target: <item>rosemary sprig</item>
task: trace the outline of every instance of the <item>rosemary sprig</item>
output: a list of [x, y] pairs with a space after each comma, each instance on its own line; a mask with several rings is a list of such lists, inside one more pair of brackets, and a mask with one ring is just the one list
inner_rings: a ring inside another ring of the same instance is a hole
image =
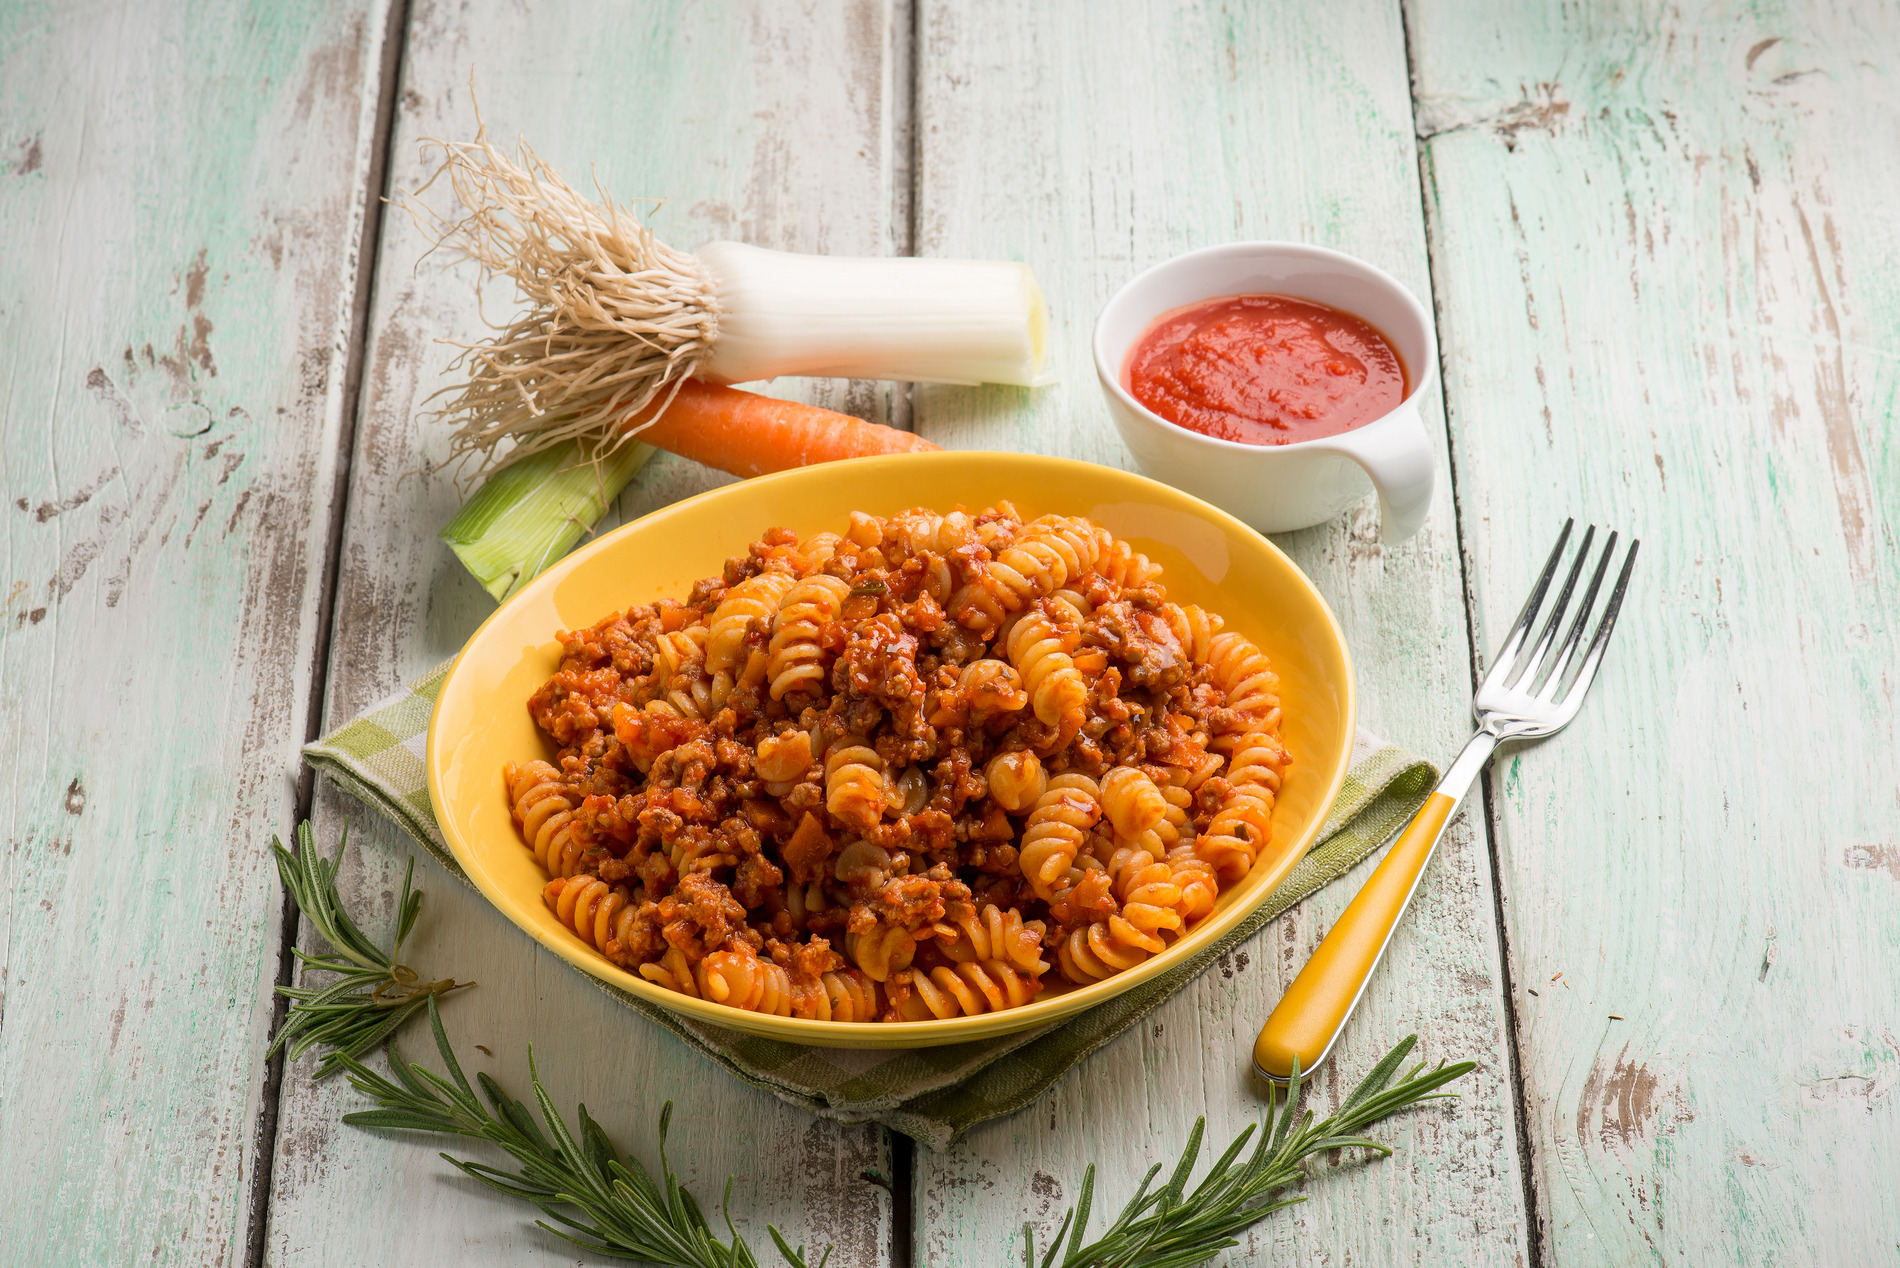
[[334, 882], [347, 841], [347, 824], [334, 857], [325, 861], [316, 847], [308, 820], [297, 828], [298, 853], [292, 855], [275, 836], [271, 841], [280, 876], [299, 910], [333, 950], [333, 954], [314, 956], [293, 948], [304, 972], [320, 971], [338, 974], [338, 980], [325, 988], [279, 987], [277, 993], [293, 1001], [283, 1026], [271, 1044], [267, 1056], [287, 1046], [294, 1061], [316, 1043], [329, 1046], [315, 1076], [321, 1079], [391, 1037], [406, 1021], [437, 996], [469, 984], [448, 979], [426, 983], [397, 957], [419, 914], [423, 895], [412, 890], [414, 858], [406, 870], [394, 945], [386, 952], [374, 946], [343, 910]]
[[[491, 1142], [519, 1164], [514, 1172], [442, 1153], [451, 1166], [493, 1188], [532, 1203], [562, 1227], [537, 1220], [540, 1227], [592, 1252], [687, 1268], [759, 1268], [759, 1261], [731, 1219], [731, 1178], [720, 1209], [728, 1240], [718, 1236], [665, 1157], [672, 1103], [659, 1116], [659, 1180], [634, 1157], [621, 1155], [583, 1105], [578, 1108], [578, 1134], [569, 1128], [529, 1060], [536, 1115], [483, 1072], [476, 1076], [492, 1114], [465, 1076], [442, 1027], [437, 997], [456, 987], [452, 979], [425, 984], [395, 958], [419, 911], [421, 895], [412, 890], [413, 859], [406, 874], [395, 944], [387, 954], [375, 948], [342, 910], [334, 882], [345, 841], [331, 860], [320, 858], [307, 821], [298, 828], [298, 855], [272, 840], [281, 875], [297, 906], [338, 953], [330, 957], [299, 956], [305, 967], [344, 975], [327, 990], [283, 989], [295, 1003], [272, 1051], [290, 1042], [294, 1057], [316, 1043], [330, 1044], [318, 1077], [338, 1069], [380, 1108], [345, 1114], [343, 1122], [366, 1128], [443, 1133]], [[1426, 1070], [1422, 1063], [1392, 1082], [1418, 1038], [1403, 1040], [1358, 1084], [1337, 1113], [1316, 1124], [1295, 1090], [1277, 1110], [1272, 1102], [1253, 1151], [1244, 1162], [1236, 1162], [1257, 1128], [1244, 1128], [1190, 1193], [1187, 1186], [1199, 1156], [1206, 1120], [1198, 1120], [1165, 1186], [1149, 1191], [1163, 1168], [1154, 1165], [1111, 1226], [1084, 1245], [1096, 1170], [1087, 1167], [1078, 1197], [1038, 1261], [1032, 1226], [1024, 1225], [1024, 1268], [1188, 1268], [1238, 1244], [1233, 1235], [1304, 1197], [1274, 1197], [1305, 1176], [1304, 1161], [1327, 1150], [1356, 1146], [1389, 1155], [1392, 1149], [1355, 1133], [1419, 1102], [1452, 1096], [1437, 1090], [1476, 1067], [1467, 1061]], [[425, 1008], [446, 1076], [401, 1059], [392, 1044], [395, 1030]], [[829, 1247], [814, 1265], [773, 1226], [766, 1228], [789, 1268], [825, 1268]], [[357, 1057], [382, 1041], [394, 1081], [366, 1067]]]
[[[672, 1108], [670, 1100], [662, 1111], [659, 1128], [660, 1182], [633, 1156], [622, 1157], [582, 1104], [578, 1110], [579, 1135], [569, 1129], [538, 1076], [530, 1046], [530, 1073], [540, 1125], [524, 1103], [510, 1098], [488, 1074], [476, 1074], [493, 1114], [478, 1099], [448, 1043], [433, 996], [426, 1001], [432, 1029], [447, 1078], [388, 1051], [394, 1083], [352, 1058], [342, 1059], [352, 1085], [375, 1100], [381, 1108], [347, 1114], [343, 1122], [362, 1127], [444, 1133], [490, 1141], [520, 1164], [514, 1172], [442, 1154], [451, 1165], [494, 1189], [530, 1201], [565, 1229], [537, 1220], [537, 1225], [591, 1252], [687, 1268], [758, 1268], [758, 1259], [734, 1226], [730, 1208], [733, 1180], [729, 1178], [721, 1213], [730, 1241], [720, 1240], [669, 1164], [665, 1149]], [[774, 1244], [792, 1268], [810, 1268], [802, 1246], [792, 1247], [777, 1228], [767, 1225]], [[814, 1268], [822, 1268], [829, 1256], [828, 1248]], [[577, 1210], [580, 1220], [562, 1213]]]
[[1315, 1124], [1312, 1111], [1301, 1112], [1297, 1065], [1276, 1124], [1272, 1101], [1254, 1149], [1243, 1164], [1234, 1163], [1257, 1127], [1249, 1124], [1231, 1143], [1192, 1192], [1186, 1190], [1204, 1135], [1205, 1118], [1198, 1119], [1165, 1187], [1149, 1192], [1162, 1165], [1153, 1166], [1114, 1222], [1094, 1242], [1082, 1243], [1093, 1196], [1094, 1166], [1086, 1168], [1077, 1204], [1069, 1209], [1040, 1261], [1036, 1257], [1032, 1225], [1024, 1225], [1024, 1268], [1187, 1268], [1238, 1244], [1234, 1235], [1279, 1209], [1305, 1200], [1304, 1196], [1274, 1200], [1272, 1196], [1305, 1177], [1304, 1160], [1329, 1150], [1358, 1146], [1389, 1156], [1391, 1148], [1356, 1133], [1373, 1123], [1426, 1100], [1456, 1096], [1436, 1090], [1475, 1068], [1476, 1062], [1442, 1063], [1427, 1074], [1422, 1062], [1393, 1084], [1392, 1079], [1418, 1040], [1415, 1034], [1398, 1043], [1362, 1080], [1335, 1114]]
[[[459, 987], [452, 979], [426, 983], [396, 958], [419, 913], [422, 895], [413, 890], [413, 857], [405, 874], [394, 945], [387, 953], [375, 947], [343, 910], [335, 882], [348, 831], [331, 859], [322, 859], [307, 820], [297, 830], [297, 854], [272, 841], [280, 875], [297, 908], [337, 952], [331, 956], [298, 955], [305, 968], [341, 974], [338, 983], [324, 989], [280, 988], [294, 1003], [271, 1051], [290, 1045], [293, 1059], [315, 1044], [329, 1045], [317, 1077], [340, 1069], [381, 1108], [344, 1115], [344, 1122], [363, 1127], [446, 1133], [491, 1141], [519, 1161], [520, 1171], [510, 1172], [443, 1154], [446, 1161], [489, 1186], [534, 1203], [569, 1231], [538, 1221], [544, 1229], [595, 1252], [687, 1268], [758, 1268], [759, 1260], [732, 1224], [730, 1178], [722, 1212], [730, 1241], [720, 1240], [667, 1161], [665, 1147], [672, 1107], [669, 1101], [661, 1114], [659, 1140], [661, 1179], [658, 1184], [637, 1159], [622, 1157], [581, 1105], [578, 1137], [565, 1125], [529, 1058], [533, 1089], [545, 1133], [525, 1105], [508, 1097], [486, 1073], [476, 1077], [495, 1112], [492, 1116], [474, 1093], [442, 1029], [437, 997]], [[401, 1059], [393, 1046], [394, 1032], [425, 1008], [448, 1079]], [[813, 1266], [775, 1227], [767, 1226], [773, 1242], [791, 1268], [825, 1268], [829, 1247]], [[382, 1042], [395, 1083], [363, 1065], [357, 1058]]]

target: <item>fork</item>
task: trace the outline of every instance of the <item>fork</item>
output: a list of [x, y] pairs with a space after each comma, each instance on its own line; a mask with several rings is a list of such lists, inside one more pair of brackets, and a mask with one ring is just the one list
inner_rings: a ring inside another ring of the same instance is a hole
[[1640, 543], [1633, 539], [1590, 642], [1579, 659], [1583, 633], [1616, 549], [1617, 534], [1612, 531], [1562, 642], [1555, 641], [1597, 532], [1587, 528], [1569, 572], [1534, 643], [1527, 642], [1565, 553], [1575, 521], [1569, 519], [1500, 652], [1473, 694], [1474, 735], [1289, 987], [1261, 1031], [1252, 1056], [1257, 1073], [1282, 1086], [1313, 1071], [1328, 1056], [1365, 989], [1419, 883], [1447, 823], [1500, 743], [1553, 736], [1575, 717], [1597, 671], [1620, 608]]

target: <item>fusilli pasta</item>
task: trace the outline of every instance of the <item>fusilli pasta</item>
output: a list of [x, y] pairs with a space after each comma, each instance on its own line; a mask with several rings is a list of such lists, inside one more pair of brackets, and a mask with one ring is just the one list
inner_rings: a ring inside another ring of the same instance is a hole
[[1260, 647], [1197, 606], [1169, 602], [1154, 562], [1084, 517], [1050, 515], [1026, 521], [1006, 502], [979, 512], [912, 509], [887, 518], [855, 512], [841, 530], [803, 538], [775, 528], [688, 595], [614, 613], [589, 629], [561, 633], [562, 666], [528, 704], [559, 758], [509, 764], [503, 782], [515, 825], [549, 878], [543, 896], [558, 922], [601, 956], [665, 990], [764, 1015], [850, 1022], [944, 1019], [1011, 1008], [1124, 971], [1163, 951], [1208, 915], [1267, 847], [1287, 752], [1281, 740], [1278, 680]]
[[1084, 716], [1089, 688], [1068, 653], [1079, 645], [1081, 614], [1063, 600], [1053, 599], [1023, 613], [1010, 630], [1007, 646], [1011, 663], [1020, 671], [1036, 717], [1055, 732], [1047, 746], [1059, 747], [1079, 732]]
[[554, 878], [574, 875], [584, 850], [581, 839], [574, 831], [574, 806], [562, 786], [559, 772], [546, 761], [532, 761], [518, 766], [511, 764], [505, 772], [505, 781], [517, 826], [542, 866]]
[[825, 674], [824, 654], [818, 642], [826, 624], [836, 620], [849, 593], [849, 585], [843, 579], [823, 573], [798, 581], [785, 594], [778, 610], [769, 649], [768, 674], [772, 699], [782, 699], [790, 692], [798, 691], [820, 694]]
[[1037, 897], [1050, 902], [1059, 888], [1065, 886], [1076, 857], [1088, 840], [1088, 834], [1101, 817], [1100, 793], [1094, 780], [1079, 774], [1065, 774], [1052, 779], [1028, 816], [1018, 857], [1023, 875]]

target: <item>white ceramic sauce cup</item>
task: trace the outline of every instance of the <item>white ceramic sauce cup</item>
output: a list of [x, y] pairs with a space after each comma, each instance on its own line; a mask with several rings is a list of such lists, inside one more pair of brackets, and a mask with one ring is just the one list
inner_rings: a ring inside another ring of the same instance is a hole
[[[1221, 507], [1264, 532], [1288, 531], [1323, 523], [1376, 489], [1380, 497], [1382, 538], [1394, 544], [1412, 536], [1425, 520], [1433, 493], [1435, 458], [1418, 403], [1434, 381], [1437, 353], [1432, 323], [1420, 302], [1389, 274], [1336, 250], [1296, 243], [1250, 242], [1204, 248], [1157, 264], [1125, 284], [1104, 306], [1093, 333], [1095, 363], [1112, 418], [1144, 473]], [[1140, 404], [1127, 388], [1123, 367], [1140, 336], [1164, 313], [1202, 301], [1244, 294], [1275, 294], [1317, 302], [1363, 319], [1387, 337], [1403, 363], [1411, 391], [1395, 409], [1375, 421], [1334, 436], [1275, 446], [1257, 446], [1210, 437], [1170, 423]]]

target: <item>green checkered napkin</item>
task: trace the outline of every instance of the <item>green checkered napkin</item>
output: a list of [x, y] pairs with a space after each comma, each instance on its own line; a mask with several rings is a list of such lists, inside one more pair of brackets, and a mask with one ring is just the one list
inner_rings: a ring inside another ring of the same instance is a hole
[[[1129, 1028], [1266, 923], [1351, 868], [1405, 822], [1428, 795], [1438, 776], [1429, 764], [1360, 730], [1355, 739], [1350, 773], [1316, 844], [1280, 888], [1239, 926], [1181, 966], [1080, 1015], [1042, 1028], [985, 1041], [916, 1050], [854, 1050], [815, 1048], [749, 1036], [675, 1014], [593, 977], [593, 984], [690, 1043], [737, 1077], [816, 1114], [847, 1122], [877, 1121], [941, 1150], [978, 1122], [1016, 1111], [1031, 1102], [1072, 1066]], [[463, 876], [439, 832], [426, 789], [424, 743], [429, 719], [447, 664], [304, 750], [306, 759], [346, 789], [390, 817], [454, 875]]]

